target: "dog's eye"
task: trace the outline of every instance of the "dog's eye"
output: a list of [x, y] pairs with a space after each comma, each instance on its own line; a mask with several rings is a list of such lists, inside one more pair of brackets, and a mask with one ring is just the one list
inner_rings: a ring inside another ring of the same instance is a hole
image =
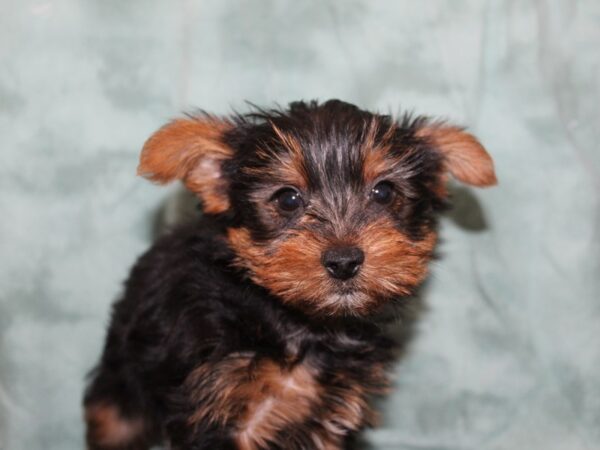
[[394, 189], [393, 184], [387, 181], [383, 181], [374, 186], [371, 192], [371, 196], [374, 201], [380, 204], [385, 205], [390, 204], [394, 197]]
[[277, 192], [274, 196], [277, 202], [278, 207], [283, 211], [287, 212], [291, 212], [296, 210], [302, 206], [303, 204], [302, 198], [300, 193], [294, 189], [290, 188], [283, 188]]

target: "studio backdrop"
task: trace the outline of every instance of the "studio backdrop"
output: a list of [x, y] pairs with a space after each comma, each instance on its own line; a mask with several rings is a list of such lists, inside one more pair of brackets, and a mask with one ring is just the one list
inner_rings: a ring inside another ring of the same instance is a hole
[[81, 400], [85, 376], [99, 357], [111, 305], [132, 263], [154, 238], [156, 219], [168, 191], [135, 176], [139, 151], [145, 139], [165, 121], [197, 107], [223, 114], [247, 108], [245, 100], [265, 107], [300, 99], [342, 99], [366, 108], [395, 114], [407, 110], [443, 117], [470, 127], [495, 159], [499, 186], [477, 191], [453, 186], [455, 208], [443, 219], [438, 258], [422, 294], [426, 307], [411, 344], [395, 368], [393, 394], [381, 403], [381, 424], [366, 437], [373, 450], [520, 449], [569, 450], [600, 449], [600, 1], [456, 0], [415, 1], [331, 0], [298, 1], [146, 0], [0, 0], [0, 431], [0, 450], [72, 450], [84, 448]]

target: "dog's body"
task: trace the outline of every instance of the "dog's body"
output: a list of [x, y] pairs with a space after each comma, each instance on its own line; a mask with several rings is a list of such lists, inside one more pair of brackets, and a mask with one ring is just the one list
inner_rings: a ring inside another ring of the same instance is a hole
[[[205, 221], [162, 238], [137, 264], [127, 284], [124, 299], [116, 304], [105, 355], [87, 399], [88, 405], [101, 405], [99, 409], [116, 407], [125, 427], [141, 426], [148, 431], [158, 430], [165, 425], [173, 447], [183, 449], [210, 449], [233, 448], [236, 434], [241, 448], [263, 448], [267, 442], [279, 443], [268, 448], [337, 448], [348, 432], [360, 429], [368, 418], [366, 398], [384, 386], [383, 366], [390, 360], [390, 344], [374, 326], [362, 322], [352, 326], [320, 326], [282, 305], [264, 290], [248, 280], [243, 280], [231, 269], [232, 253], [221, 240], [221, 233]], [[106, 439], [104, 417], [92, 406], [92, 435], [100, 445]], [[264, 406], [269, 397], [278, 398], [278, 404]], [[258, 414], [263, 418], [261, 423], [253, 423], [253, 417]], [[142, 433], [142, 441], [158, 438]], [[255, 439], [256, 446], [241, 443]]]
[[127, 283], [124, 296], [115, 306], [104, 353], [85, 397], [88, 448], [96, 450], [145, 449], [164, 440], [173, 449], [287, 449], [344, 449], [372, 419], [369, 398], [386, 390], [386, 369], [392, 360], [393, 346], [373, 316], [383, 305], [393, 303], [413, 291], [424, 278], [435, 243], [435, 216], [444, 206], [446, 172], [469, 184], [486, 186], [495, 182], [491, 160], [473, 137], [456, 128], [416, 119], [396, 123], [387, 116], [374, 115], [342, 102], [332, 101], [322, 104], [293, 103], [287, 111], [262, 111], [228, 120], [205, 116], [177, 121], [158, 131], [145, 145], [139, 171], [158, 182], [179, 178], [202, 200], [205, 216], [197, 223], [177, 229], [160, 239], [136, 264]]

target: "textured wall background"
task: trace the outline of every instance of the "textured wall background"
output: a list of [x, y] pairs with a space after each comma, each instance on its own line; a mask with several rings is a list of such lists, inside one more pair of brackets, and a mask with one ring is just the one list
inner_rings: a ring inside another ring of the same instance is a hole
[[138, 152], [145, 138], [166, 120], [196, 105], [221, 114], [250, 101], [264, 105], [298, 99], [338, 97], [369, 108], [396, 111], [401, 107], [451, 118], [472, 128], [494, 155], [501, 186], [487, 191], [458, 191], [459, 208], [443, 224], [442, 260], [437, 262], [425, 293], [429, 309], [406, 359], [398, 365], [396, 391], [384, 405], [383, 427], [368, 436], [375, 449], [600, 449], [600, 149], [600, 1], [452, 0], [417, 1], [330, 0], [296, 1], [148, 0], [0, 0], [0, 425], [0, 449], [83, 449], [80, 404], [84, 375], [98, 357], [111, 304], [133, 260], [149, 245], [155, 213], [166, 192], [134, 176]]

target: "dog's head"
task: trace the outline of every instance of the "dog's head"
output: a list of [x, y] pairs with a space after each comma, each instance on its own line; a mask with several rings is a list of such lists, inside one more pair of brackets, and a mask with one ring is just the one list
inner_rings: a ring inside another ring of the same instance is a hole
[[496, 183], [492, 160], [476, 138], [459, 128], [420, 117], [395, 120], [389, 116], [371, 113], [344, 102], [332, 100], [325, 103], [292, 103], [287, 110], [256, 110], [252, 113], [225, 118], [204, 115], [174, 121], [159, 130], [147, 141], [142, 152], [139, 173], [150, 179], [161, 183], [179, 179], [201, 199], [205, 213], [233, 217], [225, 238], [236, 255], [235, 264], [245, 269], [254, 282], [266, 288], [283, 301], [311, 314], [328, 315], [367, 315], [388, 300], [409, 294], [425, 277], [436, 239], [436, 217], [446, 203], [448, 173], [469, 186], [488, 186]]

